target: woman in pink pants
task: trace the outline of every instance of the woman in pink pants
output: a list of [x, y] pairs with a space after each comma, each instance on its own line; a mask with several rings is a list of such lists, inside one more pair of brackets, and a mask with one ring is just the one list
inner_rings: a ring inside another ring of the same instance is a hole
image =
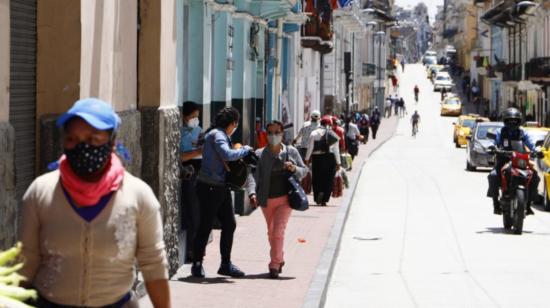
[[288, 198], [289, 187], [288, 178], [292, 173], [299, 179], [303, 178], [307, 172], [307, 168], [304, 164], [297, 149], [291, 146], [287, 146], [282, 143], [284, 131], [283, 124], [278, 121], [273, 121], [268, 124], [266, 128], [268, 136], [268, 146], [255, 151], [259, 158], [258, 164], [254, 174], [249, 176], [247, 183], [247, 188], [252, 206], [261, 206], [267, 225], [269, 242], [271, 247], [270, 254], [269, 273], [271, 278], [278, 278], [284, 264], [284, 255], [283, 251], [284, 237], [284, 233], [292, 210], [289, 205]]

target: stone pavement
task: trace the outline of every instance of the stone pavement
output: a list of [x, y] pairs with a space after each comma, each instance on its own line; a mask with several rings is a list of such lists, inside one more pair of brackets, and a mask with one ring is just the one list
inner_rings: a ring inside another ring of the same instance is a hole
[[[233, 248], [232, 261], [247, 273], [246, 277], [238, 279], [222, 277], [216, 274], [220, 262], [219, 249], [219, 230], [214, 230], [214, 240], [207, 248], [204, 264], [207, 277], [203, 279], [190, 278], [190, 265], [183, 266], [171, 280], [170, 284], [173, 307], [302, 307], [330, 234], [342, 201], [347, 199], [346, 194], [352, 193], [348, 188], [342, 198], [331, 199], [327, 207], [312, 206], [307, 212], [293, 212], [286, 231], [285, 242], [285, 268], [279, 280], [268, 279], [269, 248], [265, 220], [260, 210], [254, 211], [251, 215], [238, 217]], [[393, 135], [398, 122], [396, 116], [382, 121], [376, 141], [371, 138], [366, 145], [362, 145], [354, 163], [355, 168], [349, 173], [350, 183], [354, 182], [364, 161], [372, 152]], [[143, 297], [140, 302], [141, 307], [152, 307], [148, 297]]]

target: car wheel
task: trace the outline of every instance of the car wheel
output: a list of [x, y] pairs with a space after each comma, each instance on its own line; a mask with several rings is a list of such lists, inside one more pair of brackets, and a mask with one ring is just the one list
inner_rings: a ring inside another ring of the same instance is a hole
[[460, 148], [460, 143], [459, 145], [458, 141], [455, 141], [455, 146], [456, 148]]
[[546, 183], [546, 181], [545, 179], [543, 185], [544, 183], [543, 197], [542, 204], [545, 211], [550, 211], [550, 203], [549, 196]]
[[466, 169], [469, 171], [475, 171], [476, 169], [476, 167], [471, 164], [470, 163], [467, 159], [466, 165]]

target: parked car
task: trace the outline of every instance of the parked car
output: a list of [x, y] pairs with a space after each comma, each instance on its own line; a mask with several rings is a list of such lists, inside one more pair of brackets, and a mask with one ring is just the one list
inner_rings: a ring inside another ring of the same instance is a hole
[[434, 55], [426, 55], [428, 56], [424, 56], [422, 61], [423, 63], [423, 65], [428, 65], [437, 64], [437, 57]]
[[486, 117], [482, 117], [476, 114], [469, 114], [467, 115], [462, 115], [458, 117], [457, 122], [453, 123], [454, 127], [453, 136], [453, 141], [457, 148], [467, 145], [467, 139], [469, 135], [470, 137], [472, 131], [478, 123], [483, 122], [487, 122], [491, 121]]
[[441, 116], [460, 116], [462, 112], [462, 104], [459, 97], [455, 96], [451, 96], [453, 97], [446, 97], [441, 104], [441, 108], [440, 113]]
[[545, 211], [550, 211], [550, 198], [549, 194], [550, 188], [550, 134], [547, 134], [545, 138], [542, 142], [538, 142], [541, 146], [541, 150], [544, 155], [542, 158], [537, 158], [534, 165], [541, 179], [538, 189], [539, 194], [541, 197], [541, 203]]
[[489, 146], [494, 145], [494, 140], [492, 140], [487, 137], [487, 132], [494, 132], [504, 126], [502, 122], [483, 122], [477, 124], [473, 130], [471, 136], [467, 138], [468, 140], [466, 150], [467, 148], [466, 169], [469, 171], [475, 171], [479, 167], [485, 167], [492, 168], [495, 163], [495, 156], [488, 153]]
[[443, 69], [444, 69], [445, 66], [437, 64], [435, 65], [429, 65], [427, 71], [428, 79], [432, 80], [432, 84], [434, 78], [437, 74], [439, 72]]
[[543, 142], [550, 131], [550, 128], [544, 127], [539, 127], [527, 126], [527, 128], [524, 124], [523, 129], [533, 144], [537, 144], [542, 145]]
[[452, 90], [454, 84], [450, 76], [447, 72], [441, 72], [436, 75], [436, 76], [434, 80], [434, 91], [441, 91], [439, 90], [445, 89], [448, 91]]

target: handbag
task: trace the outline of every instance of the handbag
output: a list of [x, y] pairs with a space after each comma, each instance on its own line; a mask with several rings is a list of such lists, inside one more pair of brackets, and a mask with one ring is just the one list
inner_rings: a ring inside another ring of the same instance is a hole
[[[256, 159], [255, 155], [253, 152], [245, 157], [234, 161], [229, 161], [227, 162], [222, 159], [219, 154], [214, 147], [214, 151], [219, 160], [222, 162], [226, 171], [225, 182], [226, 185], [230, 190], [237, 191], [243, 190], [243, 188], [247, 180], [250, 170], [249, 163], [248, 165], [247, 160], [253, 159], [252, 160]], [[211, 141], [213, 148], [214, 146], [214, 140]]]
[[[289, 184], [288, 199], [290, 207], [295, 210], [300, 211], [306, 211], [309, 207], [309, 202], [307, 196], [300, 183], [296, 176], [290, 173], [288, 179]], [[288, 161], [288, 148], [287, 150], [286, 157], [286, 161]]]

